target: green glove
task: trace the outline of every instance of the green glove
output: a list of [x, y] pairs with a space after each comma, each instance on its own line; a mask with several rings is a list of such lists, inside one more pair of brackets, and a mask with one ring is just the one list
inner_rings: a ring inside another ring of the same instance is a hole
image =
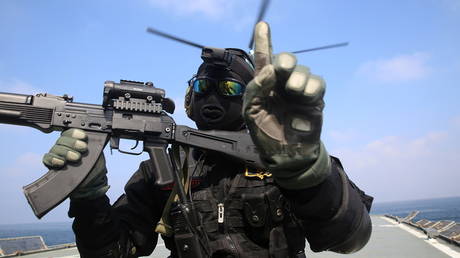
[[322, 124], [322, 112], [324, 105], [323, 97], [325, 92], [325, 83], [322, 78], [311, 74], [308, 68], [297, 64], [296, 57], [289, 53], [282, 53], [273, 58], [269, 25], [264, 22], [259, 22], [256, 26], [254, 35], [256, 76], [248, 85], [243, 98], [243, 115], [252, 138], [259, 150], [261, 158], [273, 175], [277, 183], [281, 186], [288, 189], [302, 189], [314, 186], [322, 182], [330, 174], [330, 159], [320, 139]]
[[[77, 129], [70, 129], [63, 132], [49, 152], [44, 155], [43, 160], [44, 165], [51, 169], [61, 169], [68, 163], [76, 163], [80, 161], [82, 156], [87, 150], [87, 135], [83, 130]], [[107, 181], [107, 170], [105, 164], [105, 158], [103, 152], [96, 162], [96, 163], [84, 181], [71, 193], [70, 198], [73, 199], [94, 199], [105, 194], [109, 188]]]

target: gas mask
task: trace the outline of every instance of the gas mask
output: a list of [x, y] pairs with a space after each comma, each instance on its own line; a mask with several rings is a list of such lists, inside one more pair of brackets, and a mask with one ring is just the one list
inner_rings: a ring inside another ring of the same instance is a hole
[[195, 122], [199, 130], [225, 130], [234, 131], [244, 129], [245, 125], [242, 115], [242, 98], [246, 85], [253, 77], [254, 70], [251, 58], [242, 50], [236, 49], [226, 49], [204, 48], [202, 55], [203, 62], [200, 66], [197, 73], [189, 82], [185, 100], [185, 106], [188, 116]]

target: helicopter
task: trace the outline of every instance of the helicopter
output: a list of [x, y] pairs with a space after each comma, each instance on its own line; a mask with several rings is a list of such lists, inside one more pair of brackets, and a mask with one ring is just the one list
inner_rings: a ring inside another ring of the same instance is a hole
[[[225, 52], [226, 49], [207, 46], [176, 36], [170, 33], [165, 32], [152, 27], [148, 27], [146, 32], [153, 34], [157, 36], [163, 37], [177, 42], [197, 48], [202, 49], [202, 57], [204, 60], [215, 59], [219, 59], [219, 55]], [[337, 43], [310, 48], [293, 51], [290, 53], [297, 54], [328, 49], [347, 46], [350, 42], [340, 42], [342, 43]], [[271, 0], [262, 0], [259, 8], [257, 17], [254, 26], [259, 22], [263, 20], [267, 12]], [[254, 39], [254, 32], [252, 32], [248, 46], [249, 51], [244, 53], [251, 58], [251, 63], [253, 58]], [[238, 48], [233, 48], [238, 50], [245, 51]]]

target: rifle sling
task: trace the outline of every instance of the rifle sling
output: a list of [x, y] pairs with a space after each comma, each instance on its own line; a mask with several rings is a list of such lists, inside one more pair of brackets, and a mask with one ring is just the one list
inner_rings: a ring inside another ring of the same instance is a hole
[[[170, 151], [174, 152], [173, 153], [174, 160], [171, 160], [171, 162], [178, 162], [181, 168], [179, 172], [181, 179], [181, 184], [183, 184], [184, 189], [187, 195], [190, 189], [191, 178], [188, 174], [188, 166], [189, 146], [181, 146], [177, 144], [172, 144]], [[173, 228], [171, 227], [169, 218], [171, 206], [173, 202], [177, 202], [179, 198], [178, 193], [178, 182], [174, 182], [174, 185], [172, 189], [168, 199], [163, 210], [161, 220], [156, 224], [155, 232], [163, 235], [168, 237], [172, 236], [173, 232]], [[185, 153], [185, 157], [183, 162], [181, 165], [180, 158], [180, 147], [182, 147]]]

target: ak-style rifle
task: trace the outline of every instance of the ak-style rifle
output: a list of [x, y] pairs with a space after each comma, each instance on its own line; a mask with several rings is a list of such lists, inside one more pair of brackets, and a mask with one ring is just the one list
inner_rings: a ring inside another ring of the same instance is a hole
[[123, 153], [134, 154], [119, 149], [120, 139], [130, 139], [143, 142], [143, 151], [148, 152], [154, 167], [156, 182], [159, 185], [171, 184], [174, 180], [171, 161], [167, 153], [168, 144], [177, 144], [217, 151], [232, 157], [244, 163], [248, 167], [256, 169], [263, 169], [263, 165], [248, 132], [210, 131], [203, 131], [176, 124], [173, 119], [168, 113], [173, 114], [175, 106], [174, 102], [165, 96], [165, 90], [153, 86], [151, 82], [146, 83], [122, 80], [119, 84], [112, 81], [106, 81], [104, 85], [103, 101], [102, 105], [89, 104], [73, 102], [73, 98], [67, 95], [59, 96], [48, 94], [29, 95], [9, 93], [0, 93], [0, 123], [33, 127], [45, 133], [66, 130], [70, 128], [78, 128], [84, 130], [88, 136], [88, 151], [82, 155], [81, 161], [75, 164], [67, 164], [64, 168], [57, 170], [50, 170], [36, 181], [23, 187], [24, 193], [36, 216], [40, 218], [67, 198], [72, 192], [88, 175], [106, 145], [109, 141], [111, 149], [117, 149]]

